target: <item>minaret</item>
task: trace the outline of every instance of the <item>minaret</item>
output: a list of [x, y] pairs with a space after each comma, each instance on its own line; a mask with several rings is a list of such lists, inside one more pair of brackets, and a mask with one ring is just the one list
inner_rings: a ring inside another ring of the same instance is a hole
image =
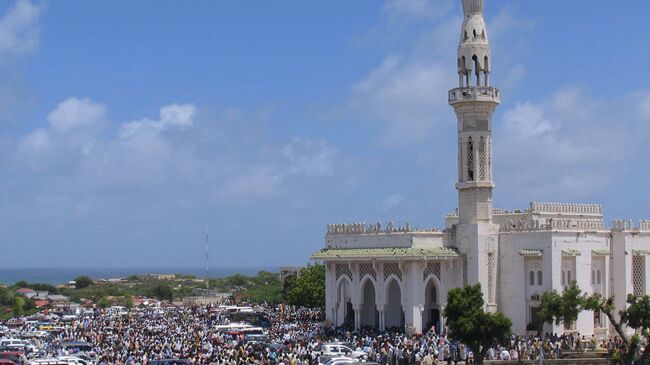
[[449, 103], [456, 111], [458, 127], [458, 181], [456, 185], [459, 201], [459, 223], [456, 227], [456, 240], [463, 257], [464, 283], [470, 284], [481, 283], [486, 303], [496, 309], [496, 263], [498, 235], [498, 226], [492, 224], [492, 192], [494, 185], [492, 178], [492, 115], [500, 100], [499, 91], [490, 85], [490, 65], [492, 61], [486, 26], [483, 16], [484, 0], [462, 0], [464, 16], [457, 56], [459, 86], [449, 91]]

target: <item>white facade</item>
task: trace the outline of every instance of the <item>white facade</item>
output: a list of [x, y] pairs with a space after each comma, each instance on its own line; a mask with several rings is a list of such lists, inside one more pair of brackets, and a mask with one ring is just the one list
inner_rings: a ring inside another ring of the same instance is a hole
[[[650, 270], [650, 220], [644, 220], [635, 226], [629, 221], [616, 220], [610, 229], [604, 225], [601, 205], [590, 204], [532, 203], [524, 210], [510, 211], [492, 208], [492, 114], [500, 101], [500, 92], [489, 83], [491, 55], [483, 13], [484, 0], [463, 0], [464, 18], [458, 51], [458, 87], [449, 91], [449, 103], [456, 111], [458, 127], [458, 209], [447, 216], [445, 229], [416, 230], [409, 226], [395, 227], [392, 222], [386, 225], [357, 223], [329, 225], [325, 239], [325, 248], [313, 255], [311, 259], [324, 261], [326, 268], [326, 302], [327, 320], [334, 325], [350, 324], [357, 328], [369, 326], [382, 330], [398, 326], [418, 333], [434, 324], [438, 328], [445, 325], [442, 316], [448, 290], [460, 286], [481, 283], [487, 310], [502, 312], [513, 320], [513, 332], [523, 334], [532, 322], [542, 293], [551, 290], [560, 291], [574, 279], [584, 292], [616, 297], [616, 306], [623, 309], [627, 294], [650, 294], [650, 282], [646, 275]], [[546, 324], [544, 331], [559, 333], [576, 330], [583, 334], [607, 335], [611, 331], [605, 316], [584, 311], [572, 329]]]

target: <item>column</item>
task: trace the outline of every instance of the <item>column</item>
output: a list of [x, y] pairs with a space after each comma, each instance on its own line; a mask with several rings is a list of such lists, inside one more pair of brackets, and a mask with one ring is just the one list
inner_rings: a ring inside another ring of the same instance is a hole
[[354, 308], [354, 328], [355, 330], [359, 330], [361, 325], [360, 322], [360, 308], [358, 307], [356, 308]]
[[379, 331], [381, 332], [385, 331], [385, 311], [382, 307], [380, 310], [378, 306], [379, 318]]

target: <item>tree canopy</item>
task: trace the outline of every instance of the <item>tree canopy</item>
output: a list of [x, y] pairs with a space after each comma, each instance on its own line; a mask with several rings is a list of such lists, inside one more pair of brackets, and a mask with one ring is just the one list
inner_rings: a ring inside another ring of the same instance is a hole
[[75, 283], [75, 288], [78, 289], [83, 289], [88, 287], [94, 284], [94, 282], [87, 276], [83, 275], [74, 279]]
[[476, 364], [483, 364], [483, 360], [489, 348], [507, 342], [511, 334], [512, 321], [501, 313], [489, 313], [484, 310], [484, 302], [480, 284], [452, 289], [448, 292], [447, 303], [444, 312], [448, 329], [448, 334], [451, 338], [464, 343], [475, 353]]
[[[614, 305], [615, 297], [604, 297], [600, 294], [584, 295], [574, 281], [564, 291], [561, 296], [556, 291], [544, 293], [542, 297], [542, 309], [544, 320], [550, 324], [554, 320], [557, 325], [564, 320], [573, 323], [577, 318], [577, 313], [584, 310], [593, 311], [599, 311], [606, 316], [623, 342], [622, 348], [617, 348], [611, 359], [628, 365], [633, 363], [646, 364], [650, 363], [650, 346], [646, 346], [644, 350], [640, 353], [641, 336], [645, 337], [646, 341], [650, 341], [650, 296], [645, 295], [640, 297], [630, 294], [626, 298], [627, 309], [617, 312]], [[639, 334], [634, 334], [630, 337], [625, 328], [635, 329]]]
[[309, 266], [302, 270], [293, 284], [293, 287], [289, 289], [286, 298], [289, 304], [300, 306], [313, 307], [324, 307], [325, 303], [325, 267], [321, 264], [314, 264], [316, 265]]
[[581, 291], [576, 282], [572, 281], [563, 291], [561, 294], [554, 290], [550, 292], [544, 292], [541, 297], [540, 309], [538, 313], [539, 318], [546, 323], [551, 323], [555, 321], [556, 326], [563, 322], [568, 325], [572, 324], [576, 321], [581, 310], [581, 305], [583, 298]]

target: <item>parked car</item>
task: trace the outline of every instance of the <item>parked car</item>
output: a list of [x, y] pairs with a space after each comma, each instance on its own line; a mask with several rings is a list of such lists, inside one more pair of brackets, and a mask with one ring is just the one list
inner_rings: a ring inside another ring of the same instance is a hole
[[156, 360], [149, 362], [149, 365], [190, 365], [190, 363], [188, 360], [178, 359], [164, 359], [160, 360]]
[[349, 347], [336, 343], [327, 343], [325, 344], [320, 344], [314, 349], [314, 353], [321, 355], [327, 356], [338, 357], [343, 356], [356, 359], [363, 359], [367, 358], [367, 354], [362, 351], [358, 351], [354, 350]]
[[349, 357], [336, 357], [332, 358], [323, 364], [324, 365], [341, 365], [356, 364], [360, 364], [360, 362], [355, 359], [353, 359]]

